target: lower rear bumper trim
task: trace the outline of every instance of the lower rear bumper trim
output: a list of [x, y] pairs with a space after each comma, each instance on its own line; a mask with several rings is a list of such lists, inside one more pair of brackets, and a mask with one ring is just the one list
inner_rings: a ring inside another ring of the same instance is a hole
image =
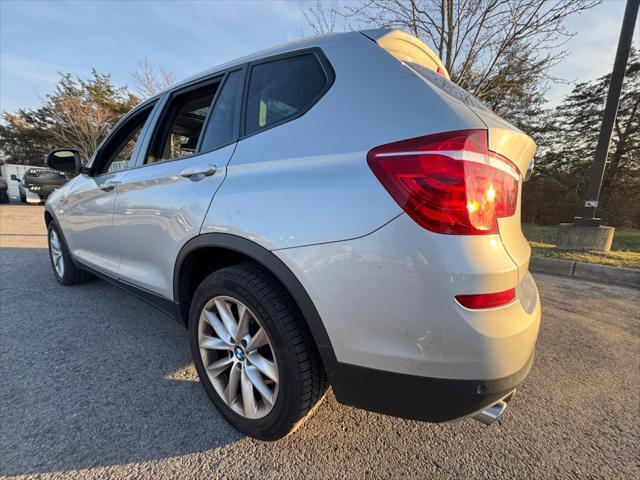
[[503, 398], [516, 388], [527, 376], [531, 369], [533, 362], [533, 353], [523, 367], [513, 374], [503, 378], [488, 380], [464, 380], [423, 377], [378, 370], [339, 362], [330, 376], [330, 382], [337, 400], [341, 403], [370, 411], [407, 419], [439, 423], [454, 420], [471, 414]]

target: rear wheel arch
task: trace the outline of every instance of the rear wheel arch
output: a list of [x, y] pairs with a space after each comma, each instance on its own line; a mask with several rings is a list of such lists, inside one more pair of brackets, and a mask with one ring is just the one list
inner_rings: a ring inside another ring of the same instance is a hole
[[187, 324], [191, 299], [199, 283], [211, 273], [221, 268], [248, 262], [256, 263], [273, 275], [292, 298], [299, 310], [316, 344], [329, 379], [337, 361], [327, 333], [313, 302], [300, 282], [290, 269], [274, 254], [253, 241], [235, 235], [222, 233], [209, 233], [197, 236], [185, 244], [178, 255], [174, 269], [173, 284], [174, 299], [178, 306], [183, 321]]

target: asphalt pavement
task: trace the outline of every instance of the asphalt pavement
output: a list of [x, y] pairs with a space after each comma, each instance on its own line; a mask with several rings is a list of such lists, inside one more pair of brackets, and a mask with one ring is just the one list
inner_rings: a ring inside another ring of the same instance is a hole
[[473, 420], [437, 425], [396, 419], [339, 405], [330, 392], [313, 417], [289, 438], [269, 444], [241, 436], [213, 408], [199, 384], [190, 358], [186, 330], [162, 313], [101, 280], [68, 288], [55, 282], [45, 249], [5, 245], [0, 248], [0, 475], [81, 478], [443, 478], [640, 478], [640, 291], [542, 275], [536, 276], [543, 302], [543, 321], [533, 371], [510, 403], [501, 423], [486, 428]]

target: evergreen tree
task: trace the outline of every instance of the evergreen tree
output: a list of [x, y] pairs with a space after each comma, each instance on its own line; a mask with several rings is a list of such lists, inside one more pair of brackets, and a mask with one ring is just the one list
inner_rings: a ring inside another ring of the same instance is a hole
[[[536, 178], [525, 185], [524, 220], [537, 223], [556, 223], [560, 221], [571, 221], [574, 216], [580, 213], [601, 126], [606, 98], [611, 76], [610, 74], [589, 82], [578, 83], [560, 105], [545, 115], [541, 134], [536, 138], [540, 145]], [[599, 214], [611, 225], [622, 226], [640, 226], [640, 56], [636, 50], [632, 50], [628, 64], [610, 146], [601, 193]]]

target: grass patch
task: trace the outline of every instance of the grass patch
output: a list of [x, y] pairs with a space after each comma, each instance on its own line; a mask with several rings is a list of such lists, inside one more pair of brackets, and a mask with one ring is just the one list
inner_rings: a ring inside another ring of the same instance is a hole
[[555, 248], [558, 226], [548, 226], [528, 224], [523, 224], [523, 231], [532, 248], [532, 255], [553, 258], [589, 263], [592, 263], [640, 269], [640, 230], [624, 229], [616, 229], [611, 251], [607, 253], [593, 251], [571, 250], [560, 250]]

